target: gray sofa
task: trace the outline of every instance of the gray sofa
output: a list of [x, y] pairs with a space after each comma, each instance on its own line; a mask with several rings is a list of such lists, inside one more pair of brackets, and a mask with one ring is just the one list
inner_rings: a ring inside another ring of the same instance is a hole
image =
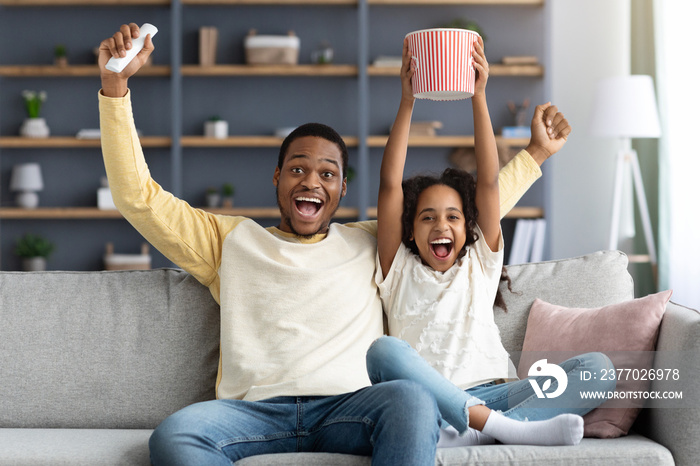
[[[153, 428], [169, 414], [189, 404], [213, 398], [217, 368], [219, 328], [218, 307], [207, 290], [186, 273], [174, 268], [148, 271], [82, 272], [0, 272], [0, 465], [149, 465], [148, 439]], [[700, 463], [700, 405], [694, 397], [683, 409], [644, 408], [629, 436], [613, 439], [584, 439], [580, 445], [571, 447], [542, 447], [495, 445], [438, 450], [436, 464], [571, 464], [695, 465]], [[627, 271], [627, 259], [622, 253], [607, 251], [570, 259], [508, 267], [516, 293], [504, 293], [510, 311], [494, 310], [506, 348], [512, 352], [515, 364], [524, 338], [528, 312], [535, 297], [564, 306], [596, 307], [633, 298], [633, 283]], [[669, 302], [660, 330], [657, 348], [671, 354], [700, 355], [700, 315], [694, 310]], [[358, 465], [371, 463], [369, 458], [325, 453], [252, 456], [237, 463], [242, 466], [278, 464]], [[690, 382], [699, 375], [700, 358], [678, 357], [676, 361], [692, 396]]]

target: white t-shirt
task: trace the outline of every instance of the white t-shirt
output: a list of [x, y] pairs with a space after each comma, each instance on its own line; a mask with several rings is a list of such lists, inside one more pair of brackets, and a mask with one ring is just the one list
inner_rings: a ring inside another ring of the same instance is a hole
[[501, 236], [497, 252], [491, 251], [483, 238], [483, 234], [477, 226], [478, 240], [467, 248], [465, 256], [443, 274], [423, 264], [419, 256], [412, 253], [405, 245], [401, 244], [386, 278], [382, 279], [381, 267], [377, 267], [376, 280], [388, 322], [389, 334], [406, 341], [427, 361], [444, 376], [463, 389], [502, 378], [509, 378], [509, 357], [501, 342], [500, 334], [493, 317], [493, 305], [499, 284], [503, 261], [503, 241]]

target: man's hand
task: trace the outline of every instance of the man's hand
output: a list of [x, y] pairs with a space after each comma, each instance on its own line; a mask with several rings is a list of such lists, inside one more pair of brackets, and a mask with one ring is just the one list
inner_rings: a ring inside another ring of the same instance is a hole
[[120, 58], [125, 56], [127, 51], [132, 47], [132, 38], [137, 38], [140, 34], [139, 26], [134, 23], [122, 25], [119, 31], [109, 38], [102, 41], [99, 47], [99, 52], [98, 61], [102, 83], [102, 92], [105, 96], [112, 97], [122, 97], [126, 95], [128, 78], [135, 74], [146, 62], [154, 48], [150, 35], [146, 37], [143, 48], [125, 68], [121, 73], [115, 73], [106, 69], [105, 66], [111, 57]]
[[531, 124], [531, 137], [530, 142], [526, 149], [536, 162], [540, 165], [548, 158], [562, 148], [566, 142], [572, 130], [570, 125], [561, 112], [558, 111], [557, 107], [549, 103], [537, 106]]

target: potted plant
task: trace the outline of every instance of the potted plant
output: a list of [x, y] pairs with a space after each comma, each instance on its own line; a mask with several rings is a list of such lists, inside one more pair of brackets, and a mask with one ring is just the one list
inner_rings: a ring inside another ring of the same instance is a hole
[[218, 139], [224, 139], [228, 137], [228, 122], [223, 120], [218, 116], [212, 116], [205, 123], [204, 129], [205, 137], [210, 137]]
[[485, 43], [486, 39], [486, 36], [483, 31], [479, 24], [472, 20], [467, 19], [463, 18], [459, 18], [451, 21], [443, 26], [441, 26], [445, 28], [458, 29], [465, 29], [473, 31], [479, 34]]
[[222, 196], [223, 200], [222, 202], [222, 206], [228, 208], [233, 208], [233, 198], [235, 193], [235, 189], [232, 183], [225, 183], [222, 187]]
[[60, 44], [55, 46], [54, 51], [54, 65], [64, 67], [68, 65], [67, 53], [65, 45]]
[[219, 206], [220, 198], [219, 190], [215, 187], [209, 187], [206, 191], [206, 203], [207, 207], [215, 208]]
[[40, 91], [24, 90], [22, 94], [24, 101], [27, 117], [24, 121], [20, 129], [21, 136], [36, 138], [45, 138], [49, 136], [50, 132], [45, 120], [39, 117], [41, 107], [47, 96], [46, 91]]
[[15, 249], [15, 254], [22, 259], [23, 271], [41, 271], [46, 270], [46, 263], [47, 257], [54, 251], [54, 244], [41, 236], [27, 233], [18, 240]]

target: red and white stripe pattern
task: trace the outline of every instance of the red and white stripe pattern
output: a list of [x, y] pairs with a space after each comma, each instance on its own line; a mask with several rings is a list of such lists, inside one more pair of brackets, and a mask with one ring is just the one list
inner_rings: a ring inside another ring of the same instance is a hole
[[472, 56], [474, 49], [474, 42], [478, 40], [478, 34], [473, 31], [461, 29], [443, 29], [439, 28], [417, 31], [407, 34], [409, 50], [414, 58], [413, 64], [415, 71], [412, 80], [413, 93], [416, 98], [435, 100], [457, 100], [469, 98], [474, 94], [475, 72], [472, 62]]

